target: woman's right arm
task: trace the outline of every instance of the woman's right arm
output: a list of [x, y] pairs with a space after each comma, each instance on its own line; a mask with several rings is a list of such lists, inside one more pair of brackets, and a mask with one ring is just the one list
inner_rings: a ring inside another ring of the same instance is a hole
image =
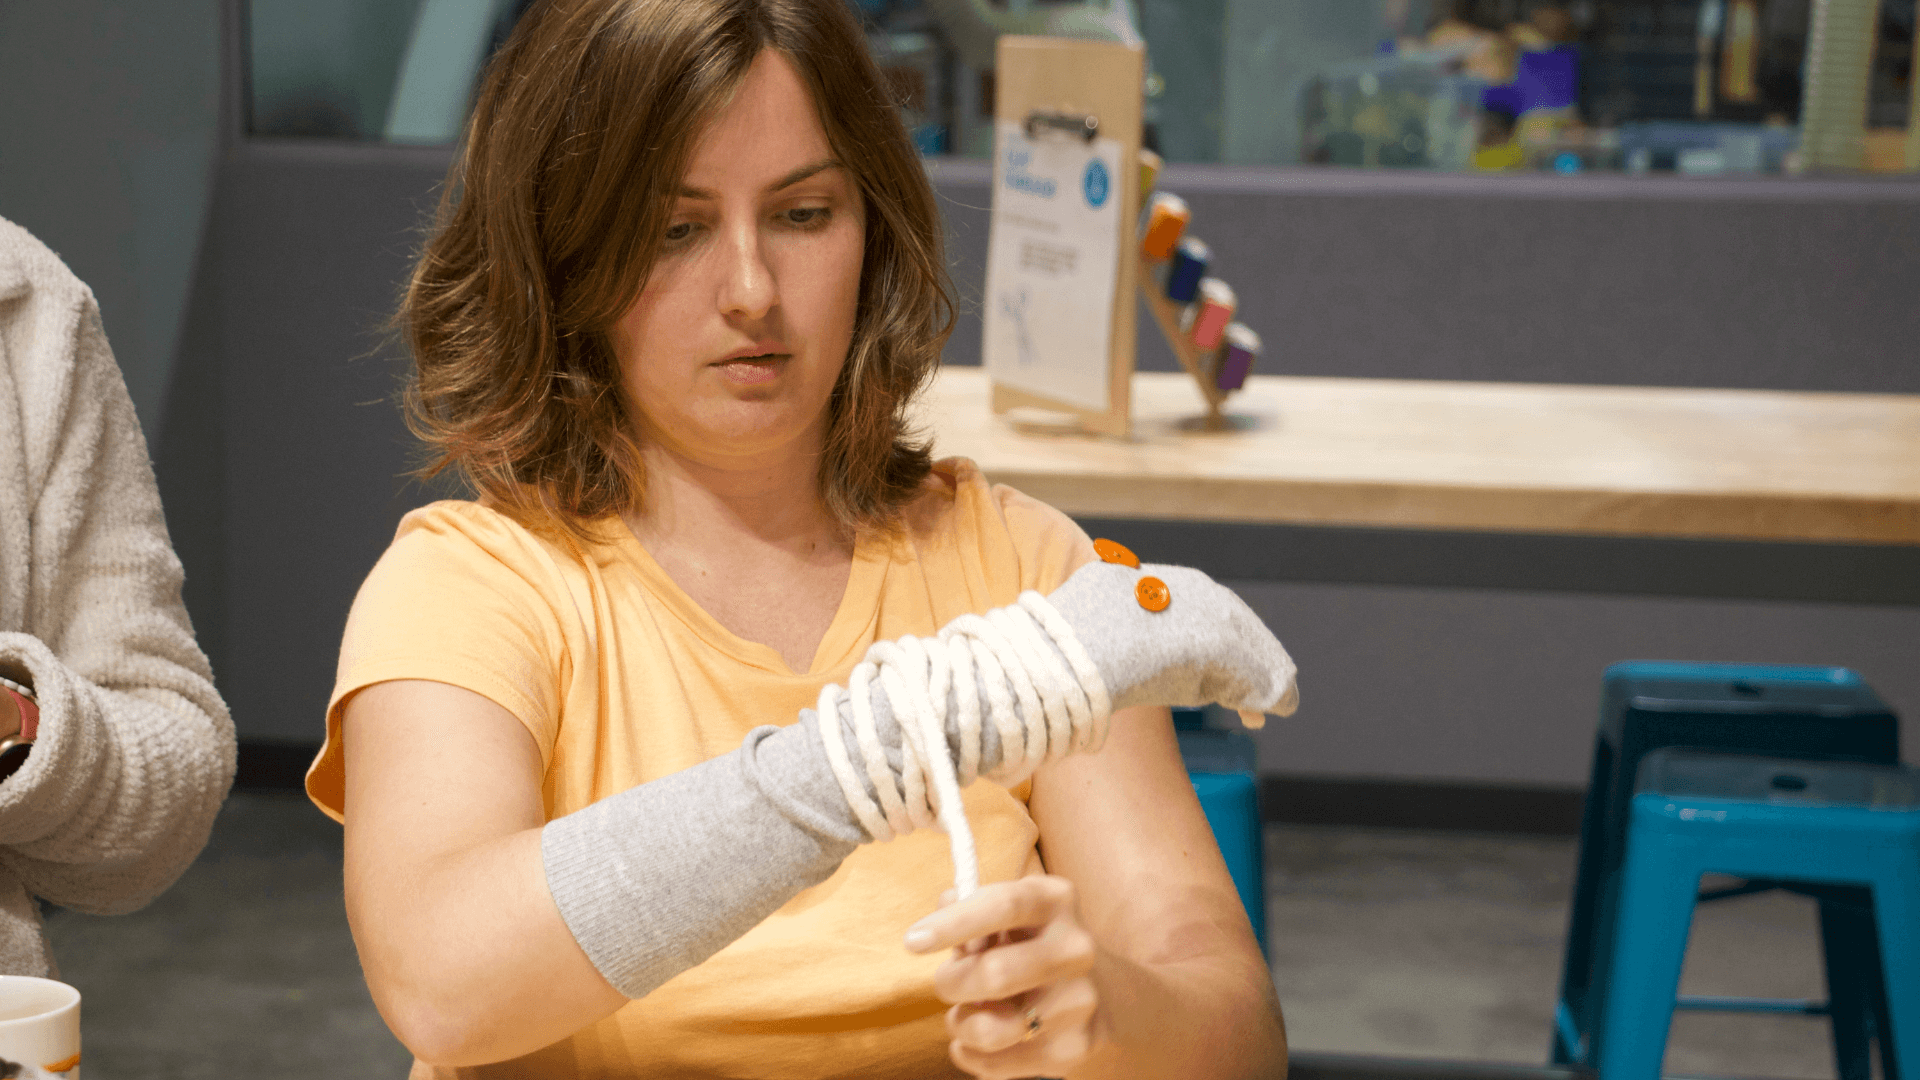
[[345, 876], [347, 910], [368, 986], [384, 1020], [411, 1052], [430, 1064], [456, 1066], [512, 1059], [553, 1043], [616, 1011], [629, 1000], [602, 977], [569, 930], [548, 890], [540, 847], [543, 815], [540, 753], [525, 727], [508, 711], [480, 694], [444, 683], [408, 680], [372, 684], [348, 700], [341, 718], [346, 781]]

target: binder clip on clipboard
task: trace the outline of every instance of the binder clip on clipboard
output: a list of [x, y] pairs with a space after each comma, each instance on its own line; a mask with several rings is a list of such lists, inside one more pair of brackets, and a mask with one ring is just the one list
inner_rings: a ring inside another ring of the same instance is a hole
[[1027, 114], [1024, 127], [1029, 140], [1038, 139], [1042, 132], [1050, 130], [1077, 136], [1090, 143], [1097, 137], [1099, 129], [1099, 118], [1093, 115], [1077, 115], [1039, 110], [1033, 110]]

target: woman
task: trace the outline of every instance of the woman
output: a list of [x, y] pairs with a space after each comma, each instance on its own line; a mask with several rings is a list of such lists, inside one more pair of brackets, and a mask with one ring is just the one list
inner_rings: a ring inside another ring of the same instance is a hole
[[[936, 363], [948, 321], [932, 194], [842, 0], [579, 0], [535, 5], [488, 71], [444, 225], [422, 256], [403, 313], [419, 365], [413, 416], [443, 464], [462, 468], [483, 497], [412, 513], [355, 602], [312, 794], [346, 823], [348, 909], [373, 998], [427, 1077], [944, 1075], [1253, 1075], [1279, 1066], [1284, 1045], [1264, 965], [1182, 770], [1164, 709], [1119, 708], [1103, 753], [1055, 759], [1012, 788], [976, 782], [964, 794], [985, 888], [936, 912], [954, 872], [947, 841], [930, 829], [865, 847], [887, 829], [849, 809], [901, 772], [900, 729], [859, 775], [830, 770], [819, 732], [838, 732], [851, 692], [835, 692], [870, 646], [1046, 592], [1075, 620], [1118, 705], [1165, 685], [1165, 636], [1100, 629], [1144, 614], [1106, 610], [1087, 582], [1140, 571], [1101, 563], [1071, 521], [907, 439], [902, 410]], [[1256, 642], [1239, 668], [1284, 666], [1284, 653]], [[1004, 738], [982, 742], [981, 774], [1012, 754]], [[1200, 628], [1189, 652], [1238, 653]], [[1291, 666], [1248, 699], [1277, 703]], [[1270, 642], [1241, 606], [1225, 621]], [[1211, 585], [1175, 578], [1181, 596]]]

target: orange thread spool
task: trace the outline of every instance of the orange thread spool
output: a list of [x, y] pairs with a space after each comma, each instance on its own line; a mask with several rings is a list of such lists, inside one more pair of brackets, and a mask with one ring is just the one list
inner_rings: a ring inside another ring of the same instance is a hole
[[1183, 199], [1171, 193], [1163, 192], [1154, 195], [1150, 205], [1148, 221], [1142, 244], [1143, 254], [1148, 260], [1158, 262], [1169, 258], [1191, 217], [1190, 211]]

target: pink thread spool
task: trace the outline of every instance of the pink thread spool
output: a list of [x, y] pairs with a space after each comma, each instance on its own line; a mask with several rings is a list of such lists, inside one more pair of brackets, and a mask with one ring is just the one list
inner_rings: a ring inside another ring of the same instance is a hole
[[1262, 348], [1262, 342], [1257, 334], [1242, 323], [1234, 322], [1226, 326], [1215, 379], [1216, 388], [1225, 391], [1235, 391], [1242, 388], [1251, 369]]
[[1219, 346], [1227, 326], [1232, 320], [1237, 308], [1237, 299], [1231, 287], [1218, 278], [1206, 277], [1199, 282], [1197, 303], [1189, 308], [1185, 320], [1190, 337], [1194, 345], [1201, 350], [1212, 350]]
[[1168, 258], [1190, 219], [1190, 210], [1180, 197], [1171, 193], [1163, 192], [1153, 195], [1149, 210], [1148, 221], [1142, 243], [1142, 252], [1148, 260], [1158, 262]]

